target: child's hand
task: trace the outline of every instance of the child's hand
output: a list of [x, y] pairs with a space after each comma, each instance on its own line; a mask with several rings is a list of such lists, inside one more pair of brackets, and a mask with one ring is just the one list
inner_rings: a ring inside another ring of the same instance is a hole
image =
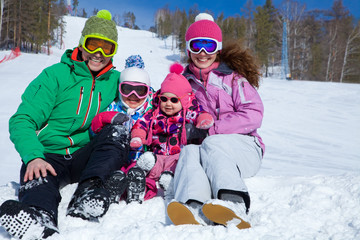
[[214, 120], [212, 116], [208, 113], [203, 113], [201, 114], [200, 114], [197, 120], [196, 128], [203, 129], [208, 129], [213, 126], [214, 122]]
[[119, 113], [114, 116], [111, 120], [111, 123], [116, 125], [120, 125], [129, 120], [129, 118], [126, 114], [122, 113], [119, 112]]
[[130, 142], [130, 146], [132, 149], [136, 149], [142, 146], [142, 144], [143, 146], [142, 141], [140, 137], [135, 137], [133, 138], [132, 138]]
[[96, 115], [93, 119], [91, 125], [91, 130], [95, 133], [97, 133], [101, 131], [103, 127], [109, 124], [121, 124], [129, 120], [129, 117], [126, 115], [125, 114], [114, 111], [106, 111], [108, 112], [103, 112]]

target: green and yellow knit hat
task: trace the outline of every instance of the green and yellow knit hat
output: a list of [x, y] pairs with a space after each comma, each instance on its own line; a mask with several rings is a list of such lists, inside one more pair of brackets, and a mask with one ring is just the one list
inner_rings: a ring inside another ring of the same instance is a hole
[[84, 27], [82, 31], [82, 35], [79, 42], [79, 45], [83, 45], [85, 37], [85, 36], [89, 35], [93, 35], [102, 37], [107, 38], [116, 42], [117, 42], [118, 38], [118, 34], [115, 22], [113, 21], [112, 20], [112, 16], [110, 12], [106, 10], [100, 10], [96, 15], [89, 18], [86, 22]]

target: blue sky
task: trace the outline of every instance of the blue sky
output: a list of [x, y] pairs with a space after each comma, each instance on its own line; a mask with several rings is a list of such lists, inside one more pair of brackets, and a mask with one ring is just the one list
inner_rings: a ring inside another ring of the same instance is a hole
[[[209, 10], [213, 12], [215, 17], [222, 12], [224, 13], [225, 17], [232, 16], [236, 14], [241, 14], [241, 8], [243, 8], [247, 0], [233, 0], [229, 1], [217, 0], [204, 0], [200, 1], [188, 0], [175, 1], [153, 0], [79, 0], [79, 8], [85, 8], [88, 14], [92, 14], [94, 8], [101, 9], [108, 9], [113, 14], [117, 13], [117, 14], [121, 15], [125, 12], [132, 11], [136, 17], [136, 24], [143, 29], [147, 29], [154, 24], [154, 15], [157, 9], [161, 8], [167, 5], [171, 10], [175, 10], [177, 6], [180, 10], [184, 9], [187, 10], [195, 4], [198, 4], [198, 9], [201, 11]], [[306, 4], [307, 10], [318, 9], [324, 9], [322, 10], [330, 9], [333, 4], [333, 0], [297, 0], [301, 3]], [[360, 0], [343, 0], [344, 6], [348, 8], [352, 14], [358, 18], [360, 17]], [[253, 0], [254, 5], [257, 6], [264, 5], [266, 0]], [[272, 0], [275, 7], [279, 8], [284, 0]]]

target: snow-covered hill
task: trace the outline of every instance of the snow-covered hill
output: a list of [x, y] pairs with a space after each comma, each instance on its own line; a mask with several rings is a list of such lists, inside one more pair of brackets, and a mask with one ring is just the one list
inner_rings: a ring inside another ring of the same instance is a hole
[[[142, 239], [175, 239], [179, 240], [196, 239], [267, 239], [271, 240], [284, 239], [360, 239], [360, 85], [301, 81], [288, 81], [277, 79], [263, 79], [259, 92], [265, 104], [265, 115], [262, 127], [259, 131], [266, 145], [266, 150], [262, 168], [257, 176], [246, 180], [252, 200], [250, 219], [253, 228], [239, 231], [234, 225], [227, 228], [220, 226], [172, 226], [166, 217], [164, 202], [160, 196], [139, 205], [135, 203], [127, 205], [123, 202], [117, 205], [112, 205], [108, 213], [98, 223], [90, 222], [65, 216], [66, 207], [77, 184], [70, 185], [61, 190], [62, 198], [59, 210], [59, 227], [61, 234], [55, 235], [49, 239]], [[0, 92], [0, 149], [2, 153], [0, 164], [0, 204], [7, 199], [16, 199], [21, 161], [9, 139], [8, 128], [8, 119], [16, 111], [21, 95], [28, 83], [40, 73], [43, 68], [59, 61], [64, 49], [54, 49], [52, 55], [23, 54], [16, 59], [0, 64], [1, 87]], [[179, 51], [171, 49], [171, 41], [158, 40], [152, 33], [145, 31], [137, 31], [119, 27], [119, 50], [113, 61], [118, 70], [123, 70], [126, 57], [133, 54], [140, 54], [143, 58], [154, 88], [158, 89], [166, 74], [171, 63], [179, 60]], [[65, 42], [66, 48], [72, 48], [78, 44], [85, 18], [66, 17], [67, 24]], [[0, 239], [11, 239], [4, 230], [0, 228]], [[0, 52], [0, 59], [9, 52]]]

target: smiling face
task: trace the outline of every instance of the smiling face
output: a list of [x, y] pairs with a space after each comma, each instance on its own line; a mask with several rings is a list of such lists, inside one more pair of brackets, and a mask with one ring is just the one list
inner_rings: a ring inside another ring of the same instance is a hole
[[135, 94], [131, 94], [130, 96], [126, 97], [122, 95], [121, 97], [124, 103], [129, 107], [133, 109], [135, 109], [141, 105], [146, 99], [146, 98], [141, 99], [136, 96]]
[[201, 51], [199, 54], [195, 54], [190, 52], [190, 57], [193, 62], [198, 68], [203, 69], [204, 69], [210, 66], [215, 62], [218, 52], [217, 52], [213, 54], [207, 54], [205, 51]]
[[101, 70], [108, 64], [111, 59], [111, 57], [104, 57], [100, 51], [96, 52], [92, 54], [88, 53], [81, 45], [79, 48], [82, 53], [82, 57], [84, 61], [88, 61], [87, 66], [88, 64], [89, 69], [94, 72], [97, 72]]
[[171, 116], [175, 115], [177, 113], [182, 109], [182, 105], [180, 101], [180, 100], [175, 103], [171, 102], [170, 98], [178, 98], [175, 94], [171, 93], [162, 93], [161, 95], [166, 97], [168, 98], [166, 102], [160, 101], [160, 108], [166, 115]]

